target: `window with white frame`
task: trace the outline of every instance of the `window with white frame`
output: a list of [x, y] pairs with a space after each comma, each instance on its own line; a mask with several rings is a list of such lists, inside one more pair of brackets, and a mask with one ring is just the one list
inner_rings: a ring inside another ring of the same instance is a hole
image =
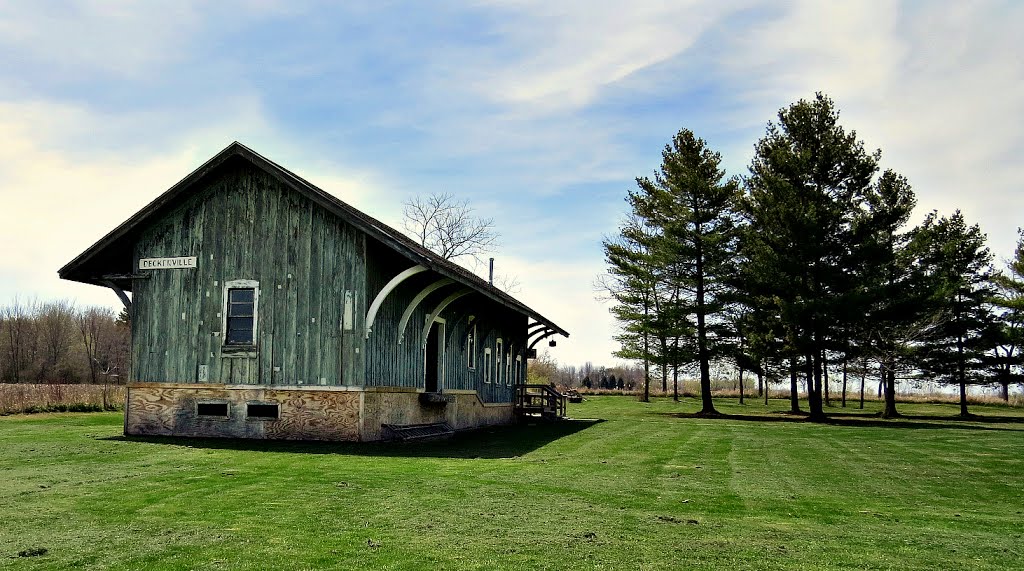
[[466, 341], [467, 363], [468, 368], [472, 370], [476, 369], [476, 353], [477, 341], [476, 343], [477, 333], [476, 326], [474, 323], [469, 329]]
[[491, 384], [491, 365], [492, 355], [490, 347], [484, 349], [484, 361], [483, 365], [484, 373], [484, 383]]
[[255, 345], [258, 320], [258, 301], [259, 293], [258, 282], [251, 280], [233, 280], [225, 282], [224, 333], [224, 344], [230, 346], [251, 346]]
[[495, 383], [500, 385], [502, 382], [502, 370], [503, 342], [501, 338], [496, 339], [495, 356]]
[[509, 349], [506, 355], [505, 360], [505, 382], [506, 386], [510, 386], [513, 384], [512, 379], [512, 347], [510, 343]]

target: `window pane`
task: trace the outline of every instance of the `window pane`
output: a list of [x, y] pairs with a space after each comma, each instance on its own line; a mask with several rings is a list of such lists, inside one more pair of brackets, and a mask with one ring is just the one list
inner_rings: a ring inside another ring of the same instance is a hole
[[229, 317], [253, 317], [254, 305], [252, 302], [246, 303], [240, 303], [232, 302], [229, 304], [228, 313]]
[[253, 333], [251, 329], [249, 330], [229, 330], [227, 338], [228, 344], [238, 344], [245, 345], [252, 344], [253, 340]]
[[232, 302], [246, 302], [250, 303], [254, 301], [254, 289], [248, 288], [244, 289], [229, 289], [229, 300]]

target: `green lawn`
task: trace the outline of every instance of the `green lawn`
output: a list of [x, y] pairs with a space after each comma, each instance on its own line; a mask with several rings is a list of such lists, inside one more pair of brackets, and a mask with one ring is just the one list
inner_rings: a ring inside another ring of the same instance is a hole
[[[949, 405], [901, 405], [901, 412], [918, 417], [889, 422], [866, 417], [845, 417], [833, 424], [813, 425], [775, 413], [788, 403], [738, 405], [734, 400], [717, 402], [722, 411], [747, 417], [710, 420], [684, 417], [697, 409], [696, 401], [639, 403], [629, 397], [598, 397], [569, 408], [571, 416], [605, 421], [496, 428], [424, 445], [353, 445], [169, 439], [125, 439], [119, 413], [0, 416], [0, 567], [19, 569], [648, 569], [1021, 569], [1024, 559], [1024, 410], [973, 406], [982, 419], [968, 422], [942, 419], [957, 412]], [[22, 558], [18, 553], [45, 547], [46, 554]], [[833, 408], [832, 413], [861, 411]]]

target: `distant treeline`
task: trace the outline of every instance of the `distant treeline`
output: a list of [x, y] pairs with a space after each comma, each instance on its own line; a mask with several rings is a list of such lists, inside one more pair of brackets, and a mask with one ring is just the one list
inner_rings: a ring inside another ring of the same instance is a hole
[[120, 315], [106, 307], [76, 307], [72, 301], [60, 300], [41, 302], [16, 298], [0, 308], [0, 383], [91, 383], [95, 384], [116, 383], [126, 381], [130, 368], [130, 328], [127, 312], [122, 311]]

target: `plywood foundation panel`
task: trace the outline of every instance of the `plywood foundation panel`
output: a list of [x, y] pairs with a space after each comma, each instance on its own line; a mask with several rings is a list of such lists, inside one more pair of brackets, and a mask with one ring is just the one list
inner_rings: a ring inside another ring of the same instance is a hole
[[513, 410], [511, 405], [485, 406], [475, 394], [455, 394], [455, 401], [442, 406], [426, 406], [419, 403], [419, 392], [377, 392], [369, 391], [364, 394], [363, 419], [360, 432], [362, 441], [380, 440], [385, 437], [382, 424], [414, 424], [447, 422], [457, 430], [463, 430], [498, 424], [510, 424], [513, 420]]
[[[147, 386], [129, 388], [126, 411], [125, 432], [130, 435], [161, 435], [168, 436], [314, 440], [358, 440], [359, 394], [354, 392], [253, 389], [196, 388], [162, 388]], [[250, 402], [279, 404], [279, 419], [251, 419], [246, 417], [246, 405]], [[198, 402], [226, 402], [230, 411], [227, 418], [197, 416], [196, 409]]]

